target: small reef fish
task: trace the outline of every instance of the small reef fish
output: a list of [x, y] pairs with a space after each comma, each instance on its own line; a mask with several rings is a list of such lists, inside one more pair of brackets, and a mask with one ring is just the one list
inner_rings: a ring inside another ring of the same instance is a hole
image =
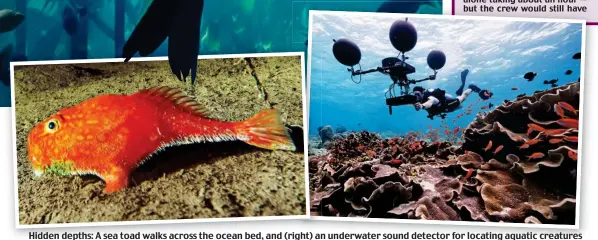
[[577, 152], [575, 151], [570, 151], [572, 150], [568, 151], [568, 155], [571, 159], [576, 160], [577, 160]]
[[535, 159], [543, 158], [545, 155], [543, 153], [537, 152], [535, 153], [534, 153], [528, 157], [528, 160]]
[[560, 105], [556, 104], [554, 104], [554, 111], [558, 116], [562, 118], [566, 118], [566, 116], [564, 112], [564, 110]]
[[511, 90], [515, 91], [520, 89], [517, 87], [513, 87], [512, 86]]
[[564, 118], [566, 119], [560, 119], [556, 121], [558, 124], [564, 127], [573, 128], [578, 128], [579, 124], [579, 121], [576, 119], [568, 118]]
[[518, 142], [522, 140], [524, 140], [522, 139], [524, 138], [519, 135], [515, 135], [511, 138], [515, 141]]
[[497, 147], [493, 153], [494, 154], [496, 154], [502, 150], [504, 146], [502, 145], [501, 145]]
[[485, 106], [481, 106], [481, 109], [488, 109], [488, 106], [484, 105]]
[[492, 141], [491, 140], [487, 143], [489, 144], [485, 147], [484, 151], [487, 151], [491, 149], [492, 147]]
[[548, 129], [544, 132], [547, 136], [551, 136], [560, 135], [568, 131], [570, 129]]
[[94, 174], [105, 180], [105, 193], [116, 192], [127, 187], [130, 173], [147, 159], [157, 152], [167, 147], [195, 143], [241, 140], [250, 145], [266, 149], [295, 150], [296, 148], [286, 128], [281, 122], [279, 112], [273, 109], [264, 110], [244, 121], [236, 122], [225, 122], [207, 118], [207, 110], [197, 102], [184, 94], [178, 89], [167, 87], [159, 87], [139, 91], [130, 95], [107, 94], [86, 100], [73, 107], [65, 108], [35, 126], [28, 135], [28, 157], [31, 162], [35, 174], [39, 176], [45, 172], [51, 172], [63, 175]]
[[544, 84], [549, 85], [555, 86], [558, 81], [558, 79], [553, 79], [551, 80], [544, 80], [543, 84], [544, 82]]
[[536, 138], [528, 140], [524, 143], [528, 145], [530, 145], [528, 146], [534, 145], [540, 142], [540, 140]]
[[453, 131], [453, 134], [457, 134], [459, 132], [460, 128], [458, 125]]
[[566, 102], [558, 102], [557, 104], [561, 107], [566, 110], [574, 113], [577, 114], [579, 111], [573, 107], [573, 106]]
[[525, 74], [523, 78], [526, 79], [531, 82], [531, 81], [535, 80], [534, 79], [537, 75], [538, 74], [533, 72], [529, 72]]
[[403, 161], [396, 159], [394, 159], [390, 161], [390, 163], [396, 165], [400, 165], [402, 162]]
[[572, 70], [567, 70], [565, 73], [565, 75], [571, 75], [572, 74]]
[[564, 140], [561, 138], [553, 138], [555, 139], [551, 139], [550, 138], [549, 143], [554, 144], [556, 144], [561, 142]]
[[534, 130], [535, 131], [541, 132], [545, 132], [546, 130], [546, 129], [538, 125], [538, 124], [531, 123], [527, 125], [529, 126], [528, 127]]
[[578, 142], [578, 137], [576, 136], [567, 136], [563, 139], [566, 141], [571, 142]]
[[529, 129], [528, 127], [528, 131], [527, 129], [526, 135], [530, 136], [531, 134], [534, 130], [534, 129], [530, 127]]
[[581, 59], [581, 54], [582, 56], [581, 52], [577, 52], [579, 53], [575, 53], [572, 58], [575, 59]]
[[519, 149], [525, 149], [529, 148], [530, 145], [526, 144], [524, 144], [520, 146]]

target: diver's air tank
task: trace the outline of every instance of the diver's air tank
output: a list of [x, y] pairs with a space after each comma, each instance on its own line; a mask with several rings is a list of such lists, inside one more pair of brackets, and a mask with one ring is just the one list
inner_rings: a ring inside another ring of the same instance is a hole
[[417, 32], [414, 26], [409, 22], [405, 20], [396, 20], [390, 28], [389, 35], [390, 41], [394, 48], [403, 53], [405, 53], [413, 49], [417, 42]]
[[361, 52], [358, 45], [347, 39], [342, 38], [337, 40], [333, 40], [334, 42], [332, 50], [335, 57], [341, 64], [352, 67], [352, 66], [356, 65], [360, 62], [361, 56]]

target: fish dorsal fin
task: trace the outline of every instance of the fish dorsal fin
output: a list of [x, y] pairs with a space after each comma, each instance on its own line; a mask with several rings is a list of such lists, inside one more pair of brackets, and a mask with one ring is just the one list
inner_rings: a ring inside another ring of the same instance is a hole
[[159, 97], [171, 102], [182, 110], [194, 114], [198, 116], [205, 117], [208, 113], [208, 109], [184, 93], [178, 88], [169, 87], [163, 86], [165, 87], [157, 87], [144, 90], [140, 91], [139, 94], [155, 97]]

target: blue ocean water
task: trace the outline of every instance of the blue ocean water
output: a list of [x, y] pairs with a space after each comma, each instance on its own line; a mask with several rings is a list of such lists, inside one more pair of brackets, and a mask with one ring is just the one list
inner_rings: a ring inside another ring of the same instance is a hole
[[[384, 4], [383, 10], [391, 12], [412, 12], [434, 14], [442, 14], [442, 0], [393, 1], [370, 0], [348, 1], [311, 0], [307, 1], [283, 0], [243, 0], [227, 1], [205, 0], [201, 28], [200, 55], [276, 52], [293, 52], [306, 50], [309, 10], [366, 11], [377, 11]], [[122, 30], [126, 40], [152, 0], [3, 0], [0, 3], [0, 9], [14, 9], [25, 14], [26, 20], [16, 31], [0, 34], [0, 47], [14, 43], [16, 54], [27, 57], [29, 61], [45, 60], [90, 59], [121, 57], [119, 52], [115, 50], [115, 30]], [[87, 15], [85, 22], [75, 20], [67, 25], [78, 25], [78, 29], [83, 29], [81, 34], [69, 35], [64, 26], [65, 7], [69, 5], [85, 6]], [[8, 87], [0, 88], [0, 106], [10, 106]], [[167, 56], [167, 42], [164, 42], [151, 56]], [[115, 26], [115, 13], [124, 15], [124, 26]], [[116, 12], [114, 7], [119, 3], [124, 4], [124, 11]], [[83, 41], [83, 49], [72, 48], [74, 42], [80, 45]]]
[[[413, 79], [421, 79], [433, 74], [426, 61], [428, 53], [432, 50], [442, 50], [447, 58], [445, 66], [438, 73], [436, 80], [423, 82], [419, 85], [428, 88], [440, 88], [454, 96], [461, 83], [460, 73], [469, 68], [466, 85], [472, 84], [495, 93], [490, 100], [484, 101], [474, 92], [465, 100], [462, 108], [448, 114], [444, 121], [439, 118], [429, 119], [425, 110], [416, 111], [413, 105], [395, 106], [391, 116], [385, 101], [385, 93], [392, 82], [390, 77], [378, 72], [351, 78], [346, 66], [339, 63], [332, 53], [333, 39], [346, 38], [359, 45], [362, 55], [360, 64], [363, 70], [380, 66], [382, 58], [395, 57], [399, 54], [389, 42], [389, 29], [394, 21], [406, 19], [402, 14], [383, 15], [325, 14], [314, 15], [313, 40], [310, 87], [309, 135], [317, 135], [318, 127], [329, 125], [335, 128], [341, 125], [352, 131], [368, 130], [389, 137], [412, 131], [425, 132], [431, 129], [462, 129], [472, 122], [477, 114], [491, 109], [502, 104], [504, 100], [513, 100], [520, 94], [532, 95], [534, 91], [550, 89], [550, 85], [543, 84], [544, 80], [558, 79], [559, 85], [577, 81], [580, 76], [580, 61], [572, 58], [575, 53], [582, 52], [582, 23], [530, 22], [503, 20], [466, 20], [458, 19], [409, 17], [408, 21], [416, 27], [418, 38], [415, 48], [406, 53], [408, 63], [416, 67], [416, 72], [408, 76]], [[537, 76], [530, 83], [523, 77], [528, 72], [536, 72]], [[495, 106], [489, 109], [481, 109], [491, 103]], [[566, 75], [566, 70], [572, 70], [572, 74]]]

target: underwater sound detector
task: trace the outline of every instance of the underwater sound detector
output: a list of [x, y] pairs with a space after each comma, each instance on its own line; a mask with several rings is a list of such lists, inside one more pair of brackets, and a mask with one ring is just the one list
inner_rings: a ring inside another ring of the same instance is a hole
[[[334, 42], [332, 51], [337, 61], [344, 65], [349, 66], [348, 71], [351, 72], [351, 79], [358, 85], [361, 81], [361, 75], [377, 72], [383, 73], [391, 78], [392, 82], [385, 94], [386, 99], [386, 103], [389, 107], [389, 113], [392, 114], [392, 106], [397, 106], [416, 103], [416, 97], [410, 94], [410, 85], [429, 80], [435, 80], [438, 70], [442, 68], [446, 62], [446, 56], [441, 50], [432, 50], [427, 57], [427, 64], [435, 73], [424, 79], [411, 79], [407, 76], [416, 72], [416, 68], [407, 63], [405, 53], [413, 49], [417, 42], [417, 32], [414, 26], [406, 20], [396, 20], [390, 28], [389, 35], [390, 42], [399, 53], [398, 57], [390, 57], [382, 59], [382, 66], [366, 70], [362, 70], [360, 65], [361, 53], [359, 46], [351, 41], [343, 38], [337, 40], [333, 39]], [[396, 97], [395, 92], [396, 85], [400, 88], [400, 95]], [[356, 76], [360, 76], [358, 82], [353, 78]], [[353, 67], [359, 65], [360, 70]]]

